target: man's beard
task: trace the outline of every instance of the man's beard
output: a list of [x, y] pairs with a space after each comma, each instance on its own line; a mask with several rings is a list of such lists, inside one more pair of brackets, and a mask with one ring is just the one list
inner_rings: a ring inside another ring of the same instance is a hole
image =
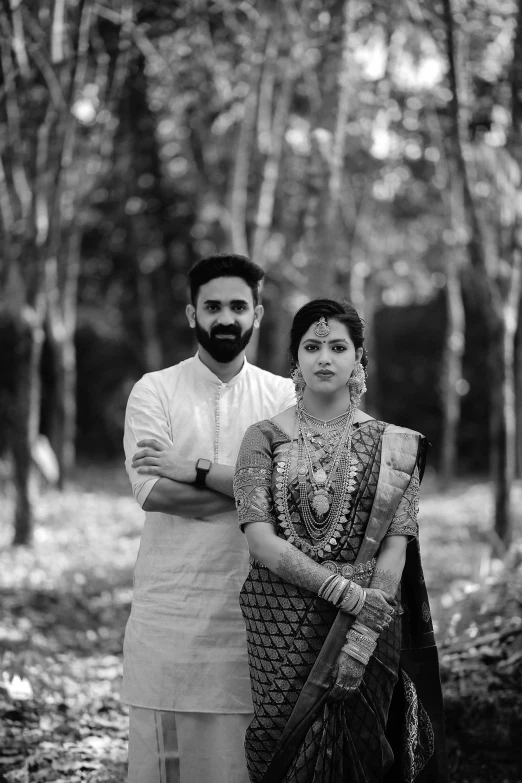
[[[216, 362], [224, 364], [229, 363], [235, 359], [247, 346], [251, 338], [254, 326], [252, 325], [249, 330], [242, 334], [239, 326], [235, 324], [227, 327], [223, 326], [216, 326], [209, 333], [202, 328], [196, 320], [196, 337], [198, 342], [210, 355]], [[233, 339], [221, 339], [215, 335], [233, 335]]]

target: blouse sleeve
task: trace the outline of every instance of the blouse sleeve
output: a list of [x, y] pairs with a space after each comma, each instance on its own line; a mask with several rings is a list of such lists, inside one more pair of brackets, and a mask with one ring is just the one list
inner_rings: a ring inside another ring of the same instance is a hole
[[385, 537], [396, 535], [401, 535], [418, 538], [418, 524], [419, 494], [420, 484], [419, 469], [416, 465], [408, 486], [402, 497], [394, 517]]
[[240, 528], [244, 533], [244, 527], [251, 522], [262, 522], [276, 525], [276, 520], [271, 486], [272, 472], [272, 457], [270, 445], [266, 436], [258, 425], [252, 425], [245, 433], [240, 449], [236, 465], [234, 477], [234, 493]]

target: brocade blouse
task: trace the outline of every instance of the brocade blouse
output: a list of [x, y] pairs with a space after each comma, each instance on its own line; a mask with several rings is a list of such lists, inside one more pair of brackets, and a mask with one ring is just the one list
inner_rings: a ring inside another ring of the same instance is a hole
[[[302, 519], [297, 474], [298, 444], [272, 420], [264, 420], [248, 428], [243, 439], [236, 465], [234, 488], [240, 528], [244, 531], [245, 526], [252, 522], [261, 522], [273, 525], [279, 537], [285, 538], [316, 560], [334, 558], [349, 562], [355, 559], [370, 513], [379, 472], [382, 434], [386, 426], [385, 422], [370, 420], [354, 427], [351, 445], [353, 462], [356, 466], [355, 486], [348, 499], [350, 510], [347, 519], [334, 544], [327, 543], [317, 557], [309, 548], [311, 540]], [[408, 487], [402, 498], [386, 536], [402, 535], [418, 538], [419, 472], [416, 467]], [[288, 482], [285, 488], [282, 484], [285, 466], [288, 462]], [[298, 534], [293, 535], [286, 517], [286, 508], [291, 518], [293, 530]], [[283, 503], [282, 492], [286, 492], [287, 503]]]

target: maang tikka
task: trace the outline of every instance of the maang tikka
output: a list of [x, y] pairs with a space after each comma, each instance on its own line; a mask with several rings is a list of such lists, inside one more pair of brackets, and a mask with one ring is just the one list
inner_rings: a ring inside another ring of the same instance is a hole
[[321, 316], [316, 326], [315, 327], [314, 332], [316, 336], [321, 338], [326, 337], [330, 334], [330, 328], [328, 324], [325, 316]]

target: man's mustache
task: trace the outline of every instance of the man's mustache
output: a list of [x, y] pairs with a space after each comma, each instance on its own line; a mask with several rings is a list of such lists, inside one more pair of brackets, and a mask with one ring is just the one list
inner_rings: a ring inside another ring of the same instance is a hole
[[228, 327], [216, 327], [211, 330], [211, 338], [219, 335], [229, 335], [233, 336], [237, 338], [241, 337], [241, 330], [239, 326], [232, 325]]

